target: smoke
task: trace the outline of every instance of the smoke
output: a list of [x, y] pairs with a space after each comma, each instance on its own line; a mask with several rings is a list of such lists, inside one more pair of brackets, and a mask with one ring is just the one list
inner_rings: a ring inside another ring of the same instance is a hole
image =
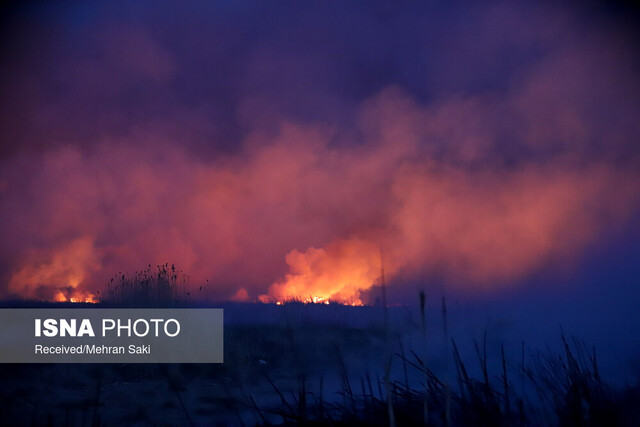
[[[586, 249], [637, 212], [640, 183], [638, 151], [640, 96], [631, 36], [579, 11], [499, 3], [467, 10], [452, 6], [440, 11], [372, 8], [370, 12], [347, 6], [279, 6], [267, 12], [240, 5], [226, 9], [194, 2], [193, 9], [175, 10], [167, 3], [145, 18], [137, 10], [65, 8], [43, 23], [27, 12], [17, 13], [5, 36], [8, 48], [3, 51], [0, 179], [2, 295], [50, 299], [94, 294], [114, 274], [139, 270], [150, 264], [173, 263], [190, 275], [190, 282], [203, 296], [237, 300], [313, 299], [360, 303], [379, 280], [381, 266], [396, 285], [435, 273], [461, 289], [503, 289], [542, 269], [570, 266]], [[29, 36], [25, 22], [39, 24]]]

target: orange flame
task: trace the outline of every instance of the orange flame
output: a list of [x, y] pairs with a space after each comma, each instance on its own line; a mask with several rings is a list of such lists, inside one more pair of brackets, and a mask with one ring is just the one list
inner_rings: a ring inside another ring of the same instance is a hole
[[99, 302], [95, 294], [89, 292], [74, 290], [67, 295], [62, 291], [58, 291], [54, 298], [54, 302], [60, 302], [83, 303], [90, 303], [94, 304]]
[[87, 236], [72, 241], [65, 245], [59, 246], [56, 251], [49, 255], [34, 251], [23, 267], [12, 275], [9, 281], [8, 289], [25, 297], [34, 298], [45, 297], [54, 301], [87, 302], [93, 303], [97, 302], [96, 296], [88, 291], [80, 289], [81, 285], [90, 274], [98, 268], [99, 264], [92, 238]]
[[289, 301], [322, 304], [337, 303], [346, 305], [359, 306], [363, 305], [361, 298], [361, 292], [366, 291], [376, 284], [380, 276], [380, 251], [377, 245], [367, 241], [358, 239], [336, 241], [330, 244], [324, 249], [310, 248], [304, 253], [294, 250], [287, 254], [286, 261], [290, 268], [291, 273], [286, 275], [284, 280], [271, 285], [268, 293], [259, 297], [261, 302], [274, 302], [281, 305]]

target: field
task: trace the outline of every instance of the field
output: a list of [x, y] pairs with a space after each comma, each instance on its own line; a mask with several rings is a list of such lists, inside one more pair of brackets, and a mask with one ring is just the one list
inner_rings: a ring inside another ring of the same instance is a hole
[[413, 425], [423, 423], [425, 415], [431, 425], [636, 425], [640, 420], [636, 407], [640, 400], [637, 365], [621, 363], [620, 354], [640, 354], [628, 342], [610, 343], [593, 331], [588, 342], [573, 337], [571, 328], [546, 325], [540, 321], [525, 325], [526, 312], [519, 318], [488, 315], [486, 309], [437, 301], [423, 307], [369, 307], [291, 303], [280, 306], [267, 304], [221, 304], [225, 311], [225, 363], [217, 365], [79, 364], [3, 365], [0, 369], [0, 396], [3, 418], [9, 425], [270, 425], [292, 424], [333, 425]]

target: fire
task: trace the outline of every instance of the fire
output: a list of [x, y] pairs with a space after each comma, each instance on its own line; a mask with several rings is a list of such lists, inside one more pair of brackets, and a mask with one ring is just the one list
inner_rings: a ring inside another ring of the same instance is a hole
[[44, 298], [60, 302], [66, 301], [77, 302], [96, 302], [96, 297], [91, 293], [81, 289], [83, 284], [90, 274], [99, 268], [98, 257], [91, 237], [83, 237], [59, 246], [54, 252], [50, 254], [33, 251], [25, 264], [11, 276], [8, 287], [9, 291], [30, 298]]
[[380, 251], [377, 245], [361, 239], [338, 240], [330, 244], [325, 249], [310, 248], [304, 253], [294, 250], [287, 254], [286, 261], [290, 268], [291, 273], [286, 275], [284, 280], [271, 285], [268, 293], [259, 297], [261, 302], [274, 302], [280, 305], [290, 301], [295, 301], [310, 304], [324, 304], [337, 303], [345, 305], [362, 306], [361, 293], [369, 289], [378, 282], [380, 275]]
[[54, 298], [54, 301], [59, 302], [84, 303], [90, 303], [94, 304], [99, 302], [95, 294], [89, 292], [74, 290], [68, 295], [64, 295], [66, 294], [62, 291], [58, 291]]
[[[284, 305], [287, 303], [296, 302], [300, 302], [304, 304], [319, 304], [324, 305], [337, 304], [355, 306], [362, 306], [364, 305], [362, 301], [358, 299], [350, 302], [347, 301], [333, 300], [322, 297], [314, 296], [301, 299], [277, 300], [275, 301], [276, 305]], [[270, 303], [274, 302], [274, 301], [265, 295], [261, 295], [259, 298], [260, 301], [264, 303]]]

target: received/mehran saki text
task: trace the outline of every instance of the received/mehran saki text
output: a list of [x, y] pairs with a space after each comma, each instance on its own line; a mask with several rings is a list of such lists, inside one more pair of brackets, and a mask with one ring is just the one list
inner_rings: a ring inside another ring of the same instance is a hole
[[38, 344], [35, 347], [35, 354], [102, 354], [106, 355], [113, 354], [115, 355], [128, 353], [129, 354], [151, 354], [151, 345], [129, 345], [127, 349], [123, 346], [112, 346], [89, 344], [74, 346], [59, 345], [57, 346], [46, 346]]

